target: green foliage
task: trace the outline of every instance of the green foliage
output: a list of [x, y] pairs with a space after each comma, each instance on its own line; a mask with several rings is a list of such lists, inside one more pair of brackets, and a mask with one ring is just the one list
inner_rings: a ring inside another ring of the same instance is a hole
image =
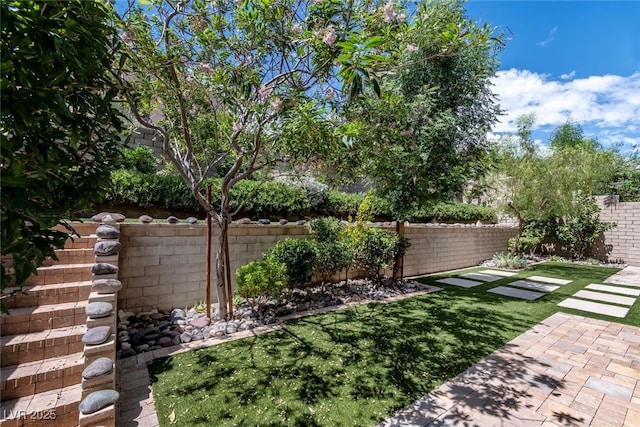
[[317, 214], [324, 215], [333, 216], [344, 219], [355, 216], [362, 201], [364, 196], [360, 194], [346, 193], [329, 189], [325, 194], [325, 201], [317, 207]]
[[309, 224], [310, 228], [316, 239], [321, 242], [334, 242], [340, 239], [345, 227], [339, 219], [332, 217], [325, 218], [320, 218], [312, 220]]
[[162, 209], [192, 211], [199, 211], [200, 207], [181, 177], [173, 175], [142, 174], [138, 172], [129, 170], [116, 170], [111, 173], [111, 186], [102, 202], [111, 206], [130, 205], [145, 208], [153, 207]]
[[120, 168], [125, 170], [136, 171], [140, 173], [147, 174], [156, 173], [157, 160], [153, 151], [149, 146], [140, 145], [134, 148], [125, 148], [123, 151], [123, 159]]
[[311, 280], [316, 256], [313, 242], [306, 239], [288, 239], [278, 242], [269, 252], [268, 254], [286, 266], [287, 285], [290, 287], [307, 283]]
[[610, 230], [617, 225], [614, 223], [600, 221], [599, 216], [599, 209], [595, 201], [592, 197], [583, 197], [579, 197], [581, 202], [578, 209], [571, 215], [565, 218], [563, 222], [559, 224], [556, 230], [556, 237], [571, 253], [576, 259], [582, 259], [585, 253], [590, 250], [600, 235], [604, 232]]
[[615, 163], [615, 169], [612, 180], [606, 187], [602, 188], [599, 194], [612, 194], [620, 196], [620, 202], [640, 202], [640, 156], [637, 154], [628, 157], [617, 155]]
[[466, 223], [478, 221], [493, 223], [497, 223], [497, 215], [495, 209], [488, 207], [479, 206], [475, 205], [458, 203], [437, 203], [432, 208], [427, 210], [426, 215], [427, 215], [433, 218], [438, 222], [459, 222]]
[[279, 261], [274, 256], [265, 256], [257, 261], [253, 261], [237, 269], [236, 276], [236, 291], [239, 296], [245, 299], [254, 298], [267, 295], [273, 295], [286, 286], [287, 280], [287, 268], [285, 264]]
[[230, 206], [232, 211], [238, 208], [242, 203], [242, 212], [246, 213], [253, 213], [258, 216], [268, 217], [274, 215], [286, 216], [295, 215], [305, 216], [310, 211], [310, 202], [304, 189], [296, 186], [270, 181], [264, 182], [260, 182], [248, 180], [243, 180], [236, 185], [230, 192], [231, 202]]
[[[103, 2], [74, 0], [66, 1], [0, 1], [2, 77], [0, 82], [1, 106], [1, 152], [0, 165], [2, 178], [1, 237], [2, 254], [13, 257], [14, 283], [20, 286], [47, 256], [54, 256], [54, 250], [63, 246], [66, 237], [63, 232], [49, 230], [64, 218], [69, 218], [99, 200], [109, 180], [109, 171], [118, 164], [123, 126], [120, 112], [113, 102], [118, 92], [111, 77], [120, 70], [112, 70], [120, 40], [111, 22], [111, 8]], [[3, 289], [10, 283], [3, 264], [1, 273]]]
[[[500, 172], [505, 178], [503, 182], [506, 187], [506, 202], [503, 207], [505, 211], [517, 218], [519, 223], [519, 232], [512, 248], [520, 247], [518, 242], [528, 222], [570, 216], [581, 209], [581, 199], [576, 195], [583, 194], [592, 194], [611, 180], [615, 163], [615, 157], [612, 152], [599, 149], [588, 141], [583, 140], [575, 141], [570, 135], [555, 144], [555, 149], [549, 157], [535, 151], [535, 145], [530, 139], [535, 116], [522, 116], [519, 121], [518, 135], [512, 135], [504, 138], [498, 151], [498, 161]], [[571, 133], [566, 129], [560, 133]]]
[[[535, 250], [538, 246], [543, 241], [544, 235], [540, 230], [530, 229], [526, 229], [518, 240], [515, 238], [510, 238], [508, 241], [508, 245], [511, 253], [520, 254], [520, 255], [529, 253], [527, 254], [534, 255]], [[516, 245], [516, 239], [518, 243], [517, 247], [513, 247]]]
[[497, 267], [504, 268], [521, 269], [525, 268], [527, 263], [526, 259], [522, 256], [515, 255], [510, 253], [504, 254], [500, 253], [494, 255], [492, 259], [496, 266]]
[[314, 267], [314, 271], [322, 278], [323, 282], [327, 282], [338, 273], [346, 269], [351, 265], [353, 258], [353, 253], [343, 236], [345, 227], [337, 218], [321, 218], [311, 221], [310, 226], [315, 238], [315, 250], [316, 258]]
[[[478, 164], [472, 161], [480, 156], [487, 147], [486, 133], [497, 118], [499, 107], [491, 91], [491, 79], [497, 70], [497, 54], [501, 47], [500, 35], [489, 25], [480, 25], [466, 18], [463, 3], [456, 0], [419, 3], [402, 39], [398, 40], [395, 61], [399, 66], [383, 80], [381, 95], [360, 100], [347, 106], [345, 114], [348, 121], [341, 126], [347, 153], [330, 165], [338, 170], [366, 177], [391, 206], [387, 212], [395, 219], [406, 220], [418, 206], [444, 200], [450, 200], [459, 193]], [[355, 171], [354, 164], [361, 166]]]
[[[198, 212], [203, 210], [180, 176], [169, 174], [142, 174], [136, 171], [124, 170], [118, 170], [111, 173], [111, 185], [102, 203], [113, 206], [124, 205], [138, 206], [143, 208], [152, 207], [170, 210], [177, 210]], [[245, 180], [234, 187], [230, 196], [230, 208], [234, 210], [241, 207], [241, 214], [257, 216], [278, 216], [303, 215], [309, 212], [309, 202], [304, 191], [298, 187], [272, 182], [260, 183], [255, 181]], [[219, 203], [219, 190], [222, 180], [218, 178], [208, 178], [205, 183], [212, 185], [213, 193], [218, 199], [213, 199], [213, 203]]]
[[345, 231], [346, 240], [353, 253], [353, 267], [365, 270], [369, 276], [374, 277], [379, 280], [381, 278], [382, 270], [388, 268], [393, 268], [398, 259], [405, 254], [410, 245], [408, 238], [398, 236], [386, 230], [370, 227], [366, 227], [361, 221], [353, 225], [346, 228]]

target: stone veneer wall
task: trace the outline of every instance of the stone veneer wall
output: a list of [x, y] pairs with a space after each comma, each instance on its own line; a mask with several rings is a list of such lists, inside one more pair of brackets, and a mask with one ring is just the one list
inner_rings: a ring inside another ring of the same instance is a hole
[[[153, 308], [167, 309], [189, 306], [205, 299], [205, 286], [206, 226], [202, 224], [168, 224], [164, 223], [136, 224], [122, 223], [121, 228], [118, 279], [122, 282], [122, 289], [118, 294], [118, 308], [126, 310], [143, 310]], [[404, 276], [420, 275], [477, 265], [480, 261], [491, 258], [494, 253], [506, 251], [507, 240], [517, 232], [513, 227], [457, 225], [407, 225], [406, 234], [413, 244], [405, 258]], [[293, 224], [247, 225], [231, 224], [229, 230], [230, 259], [232, 271], [258, 258], [278, 241], [288, 238], [303, 238], [309, 236], [308, 227]], [[212, 289], [212, 302], [216, 299], [215, 290]], [[235, 285], [235, 278], [233, 273], [232, 281]]]
[[[601, 207], [600, 216], [601, 221], [616, 222], [618, 227], [604, 233], [604, 244], [612, 250], [607, 255], [610, 260], [622, 260], [629, 265], [640, 266], [640, 202], [628, 202], [620, 203], [615, 201], [616, 198], [598, 197], [598, 205]], [[608, 198], [609, 203], [606, 203]]]

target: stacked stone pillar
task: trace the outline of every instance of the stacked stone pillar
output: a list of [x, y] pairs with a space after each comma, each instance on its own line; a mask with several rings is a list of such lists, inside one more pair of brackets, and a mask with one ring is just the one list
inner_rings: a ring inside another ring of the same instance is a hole
[[87, 331], [83, 338], [84, 346], [84, 369], [82, 375], [82, 400], [79, 406], [79, 423], [80, 427], [99, 426], [115, 426], [116, 411], [115, 406], [119, 396], [115, 385], [116, 371], [117, 295], [122, 286], [118, 278], [118, 253], [120, 249], [120, 227], [111, 217], [107, 216], [96, 230], [98, 240], [94, 247], [95, 263], [92, 269], [92, 286], [86, 310], [87, 316]]

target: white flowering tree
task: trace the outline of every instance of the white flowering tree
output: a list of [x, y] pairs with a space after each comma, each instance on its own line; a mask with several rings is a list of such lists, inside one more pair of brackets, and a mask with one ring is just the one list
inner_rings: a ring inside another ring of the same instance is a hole
[[[126, 70], [120, 84], [135, 117], [141, 125], [154, 130], [162, 138], [164, 154], [188, 185], [199, 203], [213, 219], [219, 230], [215, 247], [216, 261], [216, 289], [222, 318], [228, 314], [227, 269], [222, 250], [227, 242], [227, 227], [234, 213], [229, 208], [230, 189], [241, 180], [259, 172], [271, 169], [277, 162], [279, 166], [326, 157], [338, 142], [330, 111], [347, 98], [354, 98], [369, 92], [379, 92], [377, 77], [384, 69], [392, 56], [387, 49], [399, 37], [403, 27], [392, 4], [382, 5], [336, 0], [178, 0], [141, 1], [118, 6], [122, 39], [128, 47], [122, 58]], [[223, 176], [218, 206], [210, 205], [205, 196], [204, 179], [214, 171]]]

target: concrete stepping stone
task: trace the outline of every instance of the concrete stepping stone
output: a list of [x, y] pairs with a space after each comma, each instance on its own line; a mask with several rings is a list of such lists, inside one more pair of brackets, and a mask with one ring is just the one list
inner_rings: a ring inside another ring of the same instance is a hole
[[510, 272], [498, 270], [494, 270], [488, 269], [490, 270], [483, 270], [478, 273], [498, 276], [509, 277], [513, 276], [517, 274], [516, 272]]
[[515, 286], [521, 288], [538, 291], [545, 292], [550, 292], [554, 291], [560, 287], [556, 286], [547, 284], [533, 282], [526, 280], [518, 280], [507, 284], [510, 286]]
[[468, 273], [458, 276], [460, 277], [473, 280], [478, 280], [484, 282], [491, 282], [503, 279], [503, 277], [492, 275], [477, 273]]
[[465, 288], [470, 288], [483, 284], [482, 282], [478, 282], [470, 280], [463, 279], [457, 278], [446, 278], [442, 279], [436, 280], [436, 282], [452, 285], [453, 285]]
[[581, 300], [573, 298], [569, 298], [557, 304], [560, 307], [568, 308], [610, 316], [614, 317], [623, 318], [627, 315], [629, 308], [627, 308], [595, 302]]
[[545, 295], [544, 293], [515, 288], [505, 287], [507, 286], [500, 286], [495, 288], [489, 289], [488, 292], [512, 297], [521, 299], [530, 300], [535, 300]]
[[572, 282], [572, 280], [568, 280], [549, 277], [543, 276], [531, 276], [526, 279], [539, 282], [554, 284], [559, 285], [565, 285]]
[[640, 289], [634, 289], [615, 286], [596, 284], [590, 284], [585, 288], [600, 291], [632, 296], [640, 296]]
[[635, 303], [636, 299], [634, 298], [624, 296], [607, 294], [608, 293], [594, 292], [585, 290], [581, 290], [573, 295], [575, 297], [592, 300], [611, 303], [631, 306]]

